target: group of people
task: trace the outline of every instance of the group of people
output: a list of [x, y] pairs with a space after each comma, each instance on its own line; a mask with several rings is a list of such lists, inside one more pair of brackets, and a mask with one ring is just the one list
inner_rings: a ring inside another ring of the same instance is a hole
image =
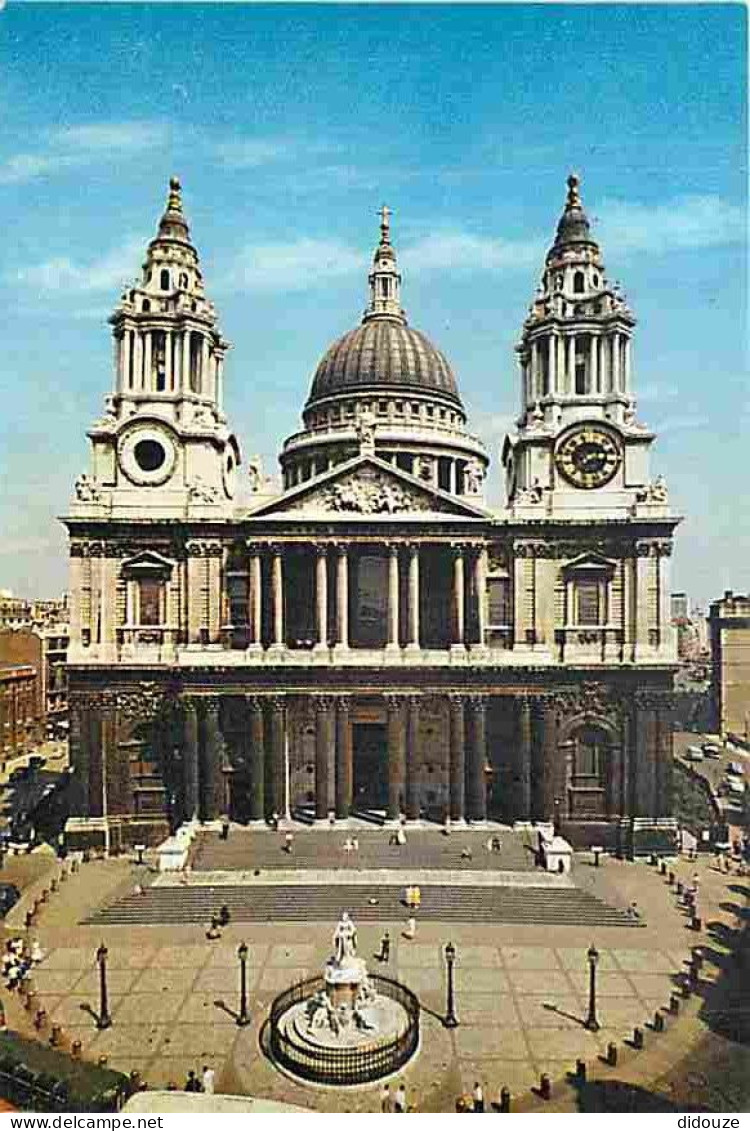
[[418, 910], [421, 905], [421, 890], [419, 886], [415, 885], [410, 885], [405, 888], [403, 900], [405, 906], [411, 910]]
[[209, 1065], [204, 1065], [200, 1078], [194, 1070], [189, 1070], [184, 1088], [185, 1092], [210, 1094], [214, 1094], [215, 1090], [215, 1072]]
[[210, 925], [206, 932], [206, 937], [209, 939], [221, 938], [221, 930], [229, 924], [231, 918], [231, 914], [226, 904], [222, 906], [217, 914], [212, 915]]
[[355, 836], [353, 837], [347, 837], [343, 844], [343, 851], [348, 854], [359, 851], [359, 839]]
[[12, 990], [21, 988], [28, 977], [33, 966], [38, 964], [43, 960], [44, 955], [39, 943], [35, 938], [30, 946], [20, 937], [8, 939], [0, 963], [3, 978], [7, 989]]

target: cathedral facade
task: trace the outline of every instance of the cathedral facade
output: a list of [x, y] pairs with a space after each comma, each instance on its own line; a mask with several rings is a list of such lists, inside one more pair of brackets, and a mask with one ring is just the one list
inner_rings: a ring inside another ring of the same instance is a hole
[[489, 455], [470, 430], [456, 380], [446, 357], [406, 320], [388, 210], [383, 208], [363, 321], [328, 348], [315, 372], [298, 431], [283, 443], [280, 482], [274, 489], [251, 461], [244, 499], [237, 496], [243, 457], [223, 410], [225, 341], [204, 285], [176, 179], [137, 283], [125, 292], [113, 315], [114, 381], [103, 415], [88, 431], [92, 457], [69, 509], [71, 620], [69, 663], [71, 757], [78, 785], [78, 812], [67, 827], [72, 842], [155, 841], [185, 820], [344, 820], [358, 814], [389, 821], [554, 821], [574, 842], [636, 847], [670, 836], [672, 739], [670, 703], [676, 656], [668, 606], [670, 556], [675, 525], [664, 482], [648, 471], [653, 434], [637, 419], [631, 372], [632, 314], [618, 288], [610, 285], [581, 201], [577, 177], [569, 177], [567, 199], [517, 346], [521, 406], [516, 428], [503, 445], [506, 505], [493, 511], [484, 500]]

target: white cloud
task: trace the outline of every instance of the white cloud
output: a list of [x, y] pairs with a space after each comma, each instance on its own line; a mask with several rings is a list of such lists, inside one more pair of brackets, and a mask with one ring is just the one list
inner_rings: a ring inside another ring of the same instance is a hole
[[138, 266], [141, 261], [146, 241], [144, 237], [132, 237], [89, 264], [78, 264], [66, 257], [56, 258], [20, 269], [9, 279], [14, 282], [21, 283], [39, 291], [62, 291], [79, 293], [112, 290], [126, 284], [136, 275]]
[[747, 234], [747, 216], [745, 210], [716, 196], [701, 196], [693, 195], [675, 198], [662, 204], [650, 205], [614, 200], [602, 201], [596, 211], [596, 236], [608, 255], [612, 252], [621, 255], [642, 251], [650, 255], [682, 250], [696, 250], [744, 242]]
[[681, 431], [710, 428], [711, 421], [708, 416], [696, 411], [664, 418], [655, 425], [654, 431], [659, 435]]
[[504, 271], [535, 266], [541, 262], [545, 246], [543, 240], [512, 241], [499, 238], [480, 237], [466, 232], [455, 231], [433, 233], [404, 249], [404, 256], [410, 271], [424, 271], [454, 268], [467, 270]]
[[114, 159], [137, 152], [142, 152], [164, 145], [168, 137], [167, 127], [159, 123], [137, 122], [110, 122], [69, 127], [49, 133], [43, 147], [33, 152], [24, 152], [12, 155], [0, 164], [0, 184], [26, 183], [40, 177], [74, 167], [79, 168], [107, 159]]
[[258, 167], [290, 155], [290, 146], [282, 141], [266, 139], [234, 139], [217, 144], [215, 152], [220, 162], [226, 167], [232, 169], [245, 169]]
[[327, 280], [366, 270], [366, 258], [352, 248], [338, 242], [304, 237], [292, 242], [260, 245], [248, 245], [241, 252], [234, 265], [225, 275], [223, 281], [228, 288], [241, 290], [294, 291], [304, 290], [321, 285]]

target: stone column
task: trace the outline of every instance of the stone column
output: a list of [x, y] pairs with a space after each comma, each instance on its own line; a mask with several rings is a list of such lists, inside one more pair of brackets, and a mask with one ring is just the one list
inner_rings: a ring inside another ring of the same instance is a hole
[[517, 700], [518, 716], [518, 811], [516, 815], [519, 820], [527, 821], [531, 819], [532, 802], [531, 797], [531, 767], [532, 745], [531, 703], [528, 696], [524, 695]]
[[541, 702], [542, 722], [542, 792], [543, 819], [553, 819], [555, 812], [555, 798], [559, 796], [561, 812], [564, 810], [563, 799], [561, 795], [558, 768], [557, 719], [557, 714], [553, 695], [546, 695]]
[[485, 545], [476, 548], [473, 558], [473, 584], [475, 607], [475, 627], [474, 638], [471, 643], [481, 648], [485, 647], [485, 641], [487, 622], [487, 549]]
[[406, 815], [408, 820], [417, 820], [419, 816], [419, 797], [417, 771], [419, 760], [419, 721], [420, 695], [409, 695], [408, 700], [408, 719], [406, 765]]
[[143, 382], [143, 388], [149, 391], [153, 389], [152, 372], [153, 367], [152, 362], [152, 342], [153, 336], [151, 331], [145, 331], [143, 336], [144, 340]]
[[164, 333], [164, 368], [165, 390], [169, 392], [173, 391], [172, 355], [173, 355], [172, 344], [172, 331], [166, 330]]
[[324, 544], [315, 547], [316, 559], [316, 584], [315, 588], [317, 641], [315, 646], [317, 650], [326, 650], [328, 645], [328, 581], [327, 548]]
[[448, 696], [449, 706], [450, 752], [450, 820], [462, 820], [465, 816], [465, 751], [466, 737], [465, 726], [464, 697], [459, 694], [452, 694]]
[[632, 343], [630, 337], [624, 336], [623, 357], [622, 391], [627, 394], [630, 390], [631, 384]]
[[223, 763], [223, 742], [219, 720], [220, 696], [208, 696], [203, 701], [203, 736], [201, 798], [200, 810], [203, 820], [213, 820], [219, 817], [225, 810]]
[[561, 393], [566, 393], [569, 389], [567, 377], [566, 358], [566, 340], [564, 336], [560, 335], [556, 339], [557, 351], [557, 364], [556, 368], [557, 374], [557, 391]]
[[550, 394], [553, 395], [557, 392], [557, 337], [555, 333], [551, 332], [547, 340], [548, 358], [548, 389]]
[[531, 343], [531, 375], [530, 379], [531, 393], [531, 397], [532, 401], [536, 401], [539, 396], [539, 366], [538, 343], [535, 338]]
[[279, 546], [272, 548], [272, 624], [273, 630], [272, 647], [277, 648], [283, 648], [285, 642], [284, 619], [284, 593], [282, 552]]
[[348, 604], [349, 600], [349, 569], [348, 546], [340, 545], [335, 548], [337, 552], [336, 567], [336, 598], [337, 614], [336, 618], [337, 624], [336, 647], [343, 649], [349, 648]]
[[141, 390], [143, 387], [143, 337], [141, 333], [136, 331], [134, 336], [133, 351], [133, 386], [134, 390]]
[[411, 544], [408, 548], [409, 557], [408, 562], [408, 595], [407, 600], [408, 620], [407, 649], [418, 650], [420, 646], [420, 581], [419, 548], [418, 544]]
[[251, 782], [249, 811], [250, 819], [257, 821], [263, 820], [266, 814], [265, 797], [265, 764], [264, 701], [262, 697], [255, 695], [248, 695], [246, 699], [250, 714], [250, 766]]
[[268, 816], [275, 814], [279, 817], [283, 817], [286, 811], [286, 704], [283, 694], [271, 697], [270, 712], [270, 741], [267, 745], [266, 779], [266, 808]]
[[611, 369], [612, 391], [620, 391], [621, 387], [620, 346], [620, 336], [617, 332], [613, 332], [610, 339], [611, 347]]
[[392, 694], [386, 696], [387, 712], [388, 756], [388, 799], [387, 818], [396, 821], [400, 816], [404, 805], [406, 759], [405, 752], [404, 695]]
[[598, 347], [598, 337], [593, 334], [590, 337], [589, 377], [589, 391], [592, 393], [599, 393], [599, 387]]
[[335, 804], [334, 793], [335, 782], [334, 767], [334, 702], [331, 696], [325, 695], [314, 695], [316, 726], [315, 798], [315, 815], [317, 820], [325, 820]]
[[201, 342], [200, 369], [198, 387], [200, 393], [204, 396], [211, 396], [212, 392], [209, 381], [209, 354], [208, 339], [202, 335]]
[[487, 697], [483, 695], [471, 695], [468, 700], [471, 720], [471, 737], [467, 779], [467, 815], [471, 820], [480, 821], [486, 820], [486, 786], [485, 767], [487, 758], [486, 721]]
[[129, 389], [129, 380], [131, 364], [131, 334], [130, 330], [126, 329], [123, 334], [121, 352], [122, 390]]
[[463, 546], [452, 546], [451, 550], [453, 558], [453, 637], [452, 648], [465, 648], [465, 562], [464, 558], [465, 550]]
[[341, 819], [345, 819], [350, 815], [353, 802], [353, 760], [352, 731], [350, 715], [350, 700], [346, 695], [337, 698], [336, 725], [336, 816]]
[[181, 335], [181, 363], [180, 367], [181, 375], [181, 388], [183, 392], [189, 392], [191, 387], [190, 372], [190, 348], [191, 334], [189, 330], [185, 330]]
[[399, 622], [400, 598], [398, 544], [390, 543], [388, 547], [388, 594], [387, 617], [387, 640], [386, 649], [390, 651], [398, 651], [400, 647], [400, 627]]
[[249, 584], [248, 607], [250, 632], [249, 641], [249, 648], [256, 651], [262, 648], [262, 561], [259, 546], [249, 546]]
[[456, 459], [450, 459], [449, 464], [449, 485], [448, 489], [451, 494], [456, 494], [457, 490], [457, 474]]
[[199, 808], [199, 739], [197, 705], [195, 699], [188, 698], [183, 700], [183, 736], [182, 769], [183, 810], [186, 821], [193, 821], [198, 818]]

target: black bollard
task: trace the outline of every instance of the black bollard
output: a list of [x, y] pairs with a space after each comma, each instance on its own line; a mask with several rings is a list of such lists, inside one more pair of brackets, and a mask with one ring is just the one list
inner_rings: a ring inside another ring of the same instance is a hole
[[548, 1101], [551, 1097], [552, 1088], [551, 1085], [551, 1080], [548, 1074], [545, 1073], [540, 1076], [540, 1085], [539, 1090], [541, 1098]]
[[666, 863], [663, 859], [660, 863], [659, 871], [662, 876], [667, 875], [667, 870]]
[[586, 1082], [586, 1062], [581, 1059], [577, 1059], [575, 1074], [577, 1079], [582, 1082]]
[[616, 1067], [618, 1060], [618, 1053], [617, 1046], [614, 1042], [610, 1042], [607, 1047], [606, 1060], [607, 1064], [611, 1067]]
[[657, 1009], [654, 1014], [653, 1027], [655, 1032], [663, 1032], [665, 1028], [664, 1015]]
[[683, 885], [682, 881], [677, 881], [676, 890], [678, 895], [682, 895], [683, 891]]
[[501, 1089], [500, 1096], [500, 1113], [509, 1113], [511, 1110], [511, 1095], [509, 1087], [505, 1086]]
[[671, 869], [668, 874], [668, 882], [670, 886], [674, 885], [675, 881], [675, 874]]
[[679, 1014], [680, 1005], [679, 1003], [679, 999], [676, 994], [671, 994], [669, 1002], [669, 1012], [674, 1015]]
[[643, 1030], [637, 1027], [635, 1027], [633, 1031], [633, 1047], [639, 1050], [644, 1048], [644, 1037]]

